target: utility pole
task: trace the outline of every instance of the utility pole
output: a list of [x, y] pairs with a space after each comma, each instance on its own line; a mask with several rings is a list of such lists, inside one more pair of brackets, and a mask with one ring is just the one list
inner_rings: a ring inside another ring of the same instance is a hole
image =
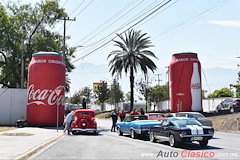
[[24, 87], [24, 64], [25, 66], [24, 61], [24, 40], [26, 39], [24, 35], [24, 33], [26, 30], [25, 26], [22, 26], [22, 48], [21, 63], [21, 89], [25, 88]]
[[160, 78], [161, 75], [162, 77], [162, 74], [156, 74], [158, 77], [158, 79], [154, 81], [158, 81], [158, 86], [160, 86], [160, 81], [162, 81]]
[[65, 48], [66, 44], [65, 46], [66, 31], [66, 23], [67, 19], [69, 21], [76, 21], [76, 18], [72, 19], [71, 19], [68, 17], [64, 17], [59, 20], [64, 20], [64, 30], [63, 43], [63, 52], [62, 50], [63, 54], [62, 52], [64, 61], [65, 62], [66, 55], [65, 54]]

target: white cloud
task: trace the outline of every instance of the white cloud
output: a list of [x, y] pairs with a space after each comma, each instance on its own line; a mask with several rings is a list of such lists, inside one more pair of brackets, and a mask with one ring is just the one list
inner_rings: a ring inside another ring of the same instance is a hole
[[210, 21], [207, 23], [220, 25], [224, 26], [239, 27], [240, 27], [240, 21], [238, 20], [226, 20], [216, 21], [212, 20], [214, 21]]

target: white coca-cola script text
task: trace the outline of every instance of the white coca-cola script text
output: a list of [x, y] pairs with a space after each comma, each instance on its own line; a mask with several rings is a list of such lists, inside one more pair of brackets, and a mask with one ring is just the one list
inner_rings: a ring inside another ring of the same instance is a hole
[[31, 84], [28, 89], [28, 105], [32, 104], [43, 105], [51, 105], [49, 106], [56, 105], [63, 105], [64, 103], [64, 93], [65, 87], [61, 85], [57, 87], [56, 87], [56, 91], [57, 90], [61, 89], [62, 91], [62, 92], [59, 96], [55, 91], [55, 90], [43, 89], [44, 90], [39, 89], [35, 89], [35, 88], [34, 84]]

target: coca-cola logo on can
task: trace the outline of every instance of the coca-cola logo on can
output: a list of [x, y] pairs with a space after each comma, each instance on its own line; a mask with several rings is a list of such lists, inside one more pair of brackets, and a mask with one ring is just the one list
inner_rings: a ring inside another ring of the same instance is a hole
[[[35, 88], [34, 84], [31, 84], [28, 89], [28, 105], [32, 104], [43, 105], [51, 105], [49, 106], [58, 105], [63, 105], [64, 103], [64, 95], [63, 95], [65, 88], [64, 86], [60, 85], [53, 90], [49, 89], [39, 89]], [[60, 94], [58, 96], [58, 93], [54, 91], [57, 90], [62, 90]]]

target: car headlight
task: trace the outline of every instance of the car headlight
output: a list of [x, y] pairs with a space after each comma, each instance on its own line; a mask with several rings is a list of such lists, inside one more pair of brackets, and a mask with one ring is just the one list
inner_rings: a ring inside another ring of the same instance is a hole
[[215, 132], [212, 130], [208, 130], [209, 135], [210, 134], [213, 134]]
[[185, 131], [181, 131], [181, 135], [187, 135], [187, 132]]

